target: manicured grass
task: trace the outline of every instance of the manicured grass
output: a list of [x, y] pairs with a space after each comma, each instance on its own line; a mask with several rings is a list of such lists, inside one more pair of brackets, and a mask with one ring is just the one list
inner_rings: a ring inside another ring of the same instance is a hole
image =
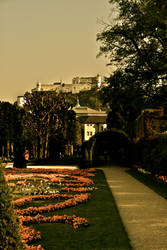
[[146, 174], [142, 173], [135, 169], [131, 169], [126, 172], [144, 184], [150, 188], [155, 192], [162, 196], [163, 198], [167, 199], [167, 183], [165, 183], [161, 180], [160, 180], [156, 177], [155, 176], [150, 174]]
[[97, 189], [92, 192], [92, 197], [87, 203], [78, 205], [78, 206], [61, 210], [50, 214], [61, 215], [65, 214], [70, 215], [76, 214], [75, 215], [88, 219], [89, 225], [86, 229], [82, 227], [76, 230], [70, 225], [58, 223], [53, 224], [44, 224], [34, 225], [33, 227], [41, 232], [42, 239], [39, 243], [47, 250], [66, 249], [64, 250], [73, 249], [86, 249], [84, 250], [95, 249], [99, 250], [102, 249], [119, 249], [121, 250], [132, 249], [130, 245], [128, 237], [121, 220], [113, 197], [111, 192], [106, 181], [103, 173], [101, 170], [97, 170], [96, 173], [95, 179], [94, 179]]

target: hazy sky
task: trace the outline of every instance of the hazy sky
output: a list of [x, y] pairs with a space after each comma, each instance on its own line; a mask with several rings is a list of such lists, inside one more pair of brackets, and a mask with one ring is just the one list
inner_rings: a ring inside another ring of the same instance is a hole
[[71, 83], [72, 78], [78, 76], [94, 76], [98, 73], [102, 75], [108, 75], [111, 69], [106, 66], [107, 60], [103, 57], [97, 59], [96, 56], [98, 53], [100, 44], [96, 42], [96, 34], [102, 29], [102, 25], [96, 19], [102, 19], [106, 20], [111, 11], [111, 7], [107, 0], [0, 0], [0, 101], [15, 101], [18, 95], [21, 95], [35, 87], [37, 82], [46, 83], [62, 80], [67, 83]]

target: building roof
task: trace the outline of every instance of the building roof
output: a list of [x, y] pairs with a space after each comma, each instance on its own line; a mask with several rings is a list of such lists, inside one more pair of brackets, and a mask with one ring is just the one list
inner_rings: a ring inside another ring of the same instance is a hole
[[102, 124], [106, 124], [106, 116], [82, 116], [78, 117], [78, 119], [81, 123], [88, 124], [98, 124], [98, 123]]
[[77, 103], [75, 107], [73, 107], [73, 111], [75, 111], [77, 117], [82, 116], [100, 116], [105, 117], [107, 116], [106, 111], [104, 111], [92, 109], [86, 106], [80, 106], [79, 101], [79, 99], [77, 99]]
[[96, 114], [102, 115], [100, 114], [105, 115], [106, 115], [106, 112], [104, 111], [92, 109], [84, 106], [79, 106], [81, 107], [74, 107], [73, 109], [76, 113], [77, 114], [84, 114], [84, 113], [89, 115], [90, 113], [90, 115], [94, 114], [98, 115]]
[[92, 116], [107, 116], [106, 112], [104, 111], [100, 111], [89, 108], [85, 106], [81, 106], [79, 107], [75, 106], [73, 109], [76, 113], [77, 116], [83, 115]]

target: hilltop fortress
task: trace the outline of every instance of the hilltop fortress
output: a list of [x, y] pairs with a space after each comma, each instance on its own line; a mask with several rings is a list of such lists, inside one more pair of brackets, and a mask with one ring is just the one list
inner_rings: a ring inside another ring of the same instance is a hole
[[[95, 87], [99, 88], [99, 89], [108, 85], [104, 80], [98, 73], [97, 76], [91, 77], [76, 77], [72, 79], [72, 83], [66, 84], [68, 83], [64, 83], [61, 81], [52, 83], [48, 83], [42, 84], [44, 83], [37, 82], [36, 87], [31, 90], [31, 92], [37, 91], [41, 91], [45, 92], [50, 91], [55, 91], [61, 93], [69, 93], [76, 94], [81, 92], [82, 91], [88, 91]], [[17, 98], [17, 102], [18, 106], [23, 106], [24, 104], [24, 97], [22, 96], [18, 96]]]
[[56, 91], [66, 93], [72, 92], [70, 93], [74, 94], [78, 93], [81, 91], [85, 91], [90, 90], [94, 87], [96, 87], [100, 88], [106, 84], [102, 79], [103, 78], [99, 75], [98, 75], [94, 77], [76, 77], [72, 79], [72, 83], [71, 84], [67, 84], [60, 81], [61, 82], [55, 82], [51, 84], [43, 84], [38, 82], [36, 86], [32, 91]]

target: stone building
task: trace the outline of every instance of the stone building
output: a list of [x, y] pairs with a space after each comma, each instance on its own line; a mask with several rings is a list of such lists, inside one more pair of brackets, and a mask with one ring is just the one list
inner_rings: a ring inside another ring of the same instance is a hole
[[85, 91], [90, 90], [94, 87], [96, 86], [100, 88], [104, 85], [105, 85], [104, 81], [102, 81], [102, 77], [99, 75], [98, 75], [94, 77], [76, 77], [72, 79], [72, 83], [71, 84], [67, 84], [60, 81], [61, 82], [55, 82], [50, 84], [46, 84], [40, 83], [38, 82], [36, 86], [32, 91], [55, 91], [67, 93], [71, 92], [73, 94], [78, 93], [81, 91]]
[[18, 96], [17, 99], [17, 104], [19, 107], [23, 107], [24, 105], [24, 97], [22, 96]]
[[[61, 81], [56, 82], [52, 83], [45, 84], [43, 83], [37, 82], [36, 87], [31, 90], [31, 92], [38, 91], [55, 91], [65, 93], [70, 93], [74, 94], [78, 93], [82, 91], [88, 91], [97, 86], [99, 88], [106, 86], [107, 86], [107, 84], [98, 73], [97, 76], [91, 77], [76, 77], [72, 79], [72, 83], [66, 84], [68, 83], [64, 83]], [[21, 96], [18, 96], [17, 98], [17, 102], [19, 106], [23, 106], [23, 102], [24, 102], [23, 98], [25, 97]]]
[[138, 116], [135, 122], [134, 127], [135, 132], [134, 133], [134, 137], [136, 141], [144, 137], [152, 136], [158, 133], [162, 133], [166, 132], [167, 125], [167, 121], [164, 116], [164, 112], [162, 108], [158, 109], [146, 109], [142, 110], [141, 114]]
[[83, 142], [88, 140], [97, 133], [100, 132], [104, 131], [107, 127], [106, 121], [107, 115], [108, 114], [104, 111], [101, 111], [95, 110], [85, 106], [80, 106], [79, 101], [78, 99], [77, 104], [73, 109], [75, 111], [77, 120], [80, 122], [82, 129], [82, 140]]

